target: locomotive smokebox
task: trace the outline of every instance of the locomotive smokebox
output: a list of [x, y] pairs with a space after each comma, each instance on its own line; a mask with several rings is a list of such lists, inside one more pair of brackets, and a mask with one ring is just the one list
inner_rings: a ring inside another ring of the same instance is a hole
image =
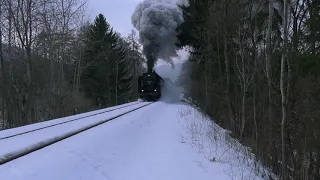
[[153, 68], [148, 68], [147, 71], [140, 76], [139, 75], [138, 84], [138, 90], [140, 98], [147, 101], [157, 101], [161, 96], [161, 84], [163, 80], [155, 71]]

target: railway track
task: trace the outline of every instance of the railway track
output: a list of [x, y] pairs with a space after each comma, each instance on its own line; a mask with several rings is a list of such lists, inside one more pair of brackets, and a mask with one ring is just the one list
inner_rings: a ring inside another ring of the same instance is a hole
[[[114, 116], [110, 118], [96, 122], [96, 123], [85, 126], [79, 129], [73, 130], [67, 133], [48, 139], [44, 141], [37, 142], [36, 144], [29, 147], [27, 147], [4, 154], [0, 155], [0, 165], [7, 163], [36, 151], [49, 146], [56, 143], [86, 131], [110, 121], [133, 112], [137, 110], [145, 107], [154, 103], [155, 102], [152, 102], [129, 110], [120, 114]], [[35, 132], [34, 130], [29, 132]], [[22, 135], [22, 133], [19, 134]], [[48, 128], [50, 127], [45, 127]]]
[[137, 103], [130, 104], [125, 106], [117, 107], [119, 108], [110, 109], [96, 113], [79, 117], [74, 119], [69, 120], [62, 122], [49, 125], [42, 127], [37, 128], [30, 130], [25, 131], [18, 133], [12, 134], [14, 135], [9, 135], [2, 137], [0, 135], [0, 141], [6, 139], [7, 139], [18, 136], [26, 134], [37, 131], [52, 127], [68, 123], [79, 120], [94, 116], [105, 113], [110, 112], [121, 109], [132, 106], [139, 104], [141, 102], [137, 102]]

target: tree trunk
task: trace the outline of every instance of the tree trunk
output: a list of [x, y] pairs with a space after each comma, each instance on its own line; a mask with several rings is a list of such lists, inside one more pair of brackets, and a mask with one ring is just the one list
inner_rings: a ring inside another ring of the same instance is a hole
[[246, 122], [246, 91], [244, 87], [242, 97], [241, 113], [242, 111], [241, 115], [242, 113], [241, 122], [242, 122], [241, 127], [241, 131], [240, 138], [244, 138], [244, 133]]
[[82, 53], [82, 46], [80, 45], [78, 46], [79, 52], [79, 57], [76, 61], [74, 75], [73, 82], [74, 80], [73, 85], [73, 90], [76, 92], [78, 92], [79, 88], [80, 78], [81, 73], [81, 69]]
[[227, 79], [226, 96], [226, 100], [228, 109], [230, 124], [229, 124], [231, 129], [233, 129], [234, 126], [233, 123], [234, 120], [232, 114], [230, 98], [230, 68], [228, 53], [227, 41], [227, 37], [226, 36], [228, 35], [225, 35], [224, 42], [224, 49], [225, 65]]
[[[135, 33], [133, 29], [132, 31], [131, 38], [130, 37], [132, 45], [131, 52], [131, 57], [133, 64], [133, 76], [134, 84], [137, 84], [135, 83], [137, 78], [136, 79], [137, 75], [136, 70], [137, 59], [135, 57], [135, 42], [134, 37]], [[138, 89], [135, 85], [133, 89], [134, 89], [135, 98], [139, 98], [139, 96], [137, 90]]]
[[[6, 96], [5, 93], [5, 89], [6, 88], [2, 87], [2, 91], [0, 92], [1, 100], [1, 119], [0, 130], [6, 128], [4, 127], [5, 123], [5, 100]], [[3, 50], [2, 45], [2, 29], [0, 26], [0, 59], [1, 67], [0, 65], [2, 77], [3, 78], [2, 82], [3, 82], [7, 79], [5, 78], [4, 65]], [[0, 5], [0, 19], [2, 19], [2, 4], [3, 2], [1, 0]], [[7, 83], [2, 83], [2, 85], [6, 84]]]
[[230, 1], [226, 2], [225, 1], [224, 14], [224, 25], [223, 29], [224, 33], [224, 49], [225, 67], [227, 80], [226, 93], [226, 100], [228, 111], [230, 124], [230, 129], [234, 130], [235, 126], [234, 125], [235, 117], [234, 119], [233, 112], [231, 107], [230, 90], [231, 79], [230, 68], [230, 62], [228, 52], [228, 42], [229, 38], [228, 25], [228, 10], [230, 3]]
[[[53, 49], [50, 49], [49, 52], [50, 55], [49, 55], [51, 59], [50, 60], [50, 91], [53, 92], [54, 92], [55, 83], [54, 78], [55, 78], [54, 75], [54, 67], [55, 61], [54, 63], [53, 56], [54, 58], [52, 51], [53, 53]], [[50, 46], [50, 48], [53, 48], [51, 44], [53, 43], [49, 42]]]
[[258, 139], [258, 129], [257, 120], [257, 116], [256, 109], [257, 111], [256, 102], [256, 88], [257, 84], [256, 82], [257, 64], [257, 48], [255, 38], [253, 34], [251, 38], [251, 39], [253, 46], [253, 60], [254, 64], [253, 79], [252, 77], [253, 83], [253, 115], [254, 129], [255, 133], [256, 149], [256, 156], [258, 153], [259, 142]]
[[273, 120], [272, 103], [273, 105], [272, 96], [272, 77], [271, 64], [272, 58], [271, 60], [272, 53], [271, 40], [272, 26], [273, 8], [273, 1], [271, 0], [269, 0], [269, 12], [268, 25], [267, 34], [266, 57], [266, 72], [268, 88], [268, 111], [269, 129], [269, 140], [271, 140], [272, 136], [272, 124]]
[[286, 101], [286, 97], [284, 84], [285, 78], [285, 64], [287, 60], [287, 40], [288, 32], [287, 21], [288, 17], [287, 6], [287, 0], [284, 0], [283, 25], [284, 29], [283, 34], [283, 49], [281, 61], [281, 68], [280, 87], [282, 103], [282, 117], [281, 128], [282, 148], [282, 158], [281, 175], [282, 179], [286, 180], [286, 169], [287, 165], [286, 160], [286, 123], [287, 118]]
[[221, 78], [223, 78], [222, 71], [221, 63], [220, 56], [220, 45], [218, 36], [216, 37], [217, 47], [217, 57], [219, 68], [220, 79]]
[[[12, 7], [11, 3], [13, 2], [9, 1], [8, 4], [9, 8], [8, 9], [8, 21], [9, 25], [8, 34], [8, 60], [10, 61], [11, 54], [12, 40], [12, 13], [11, 9]], [[7, 96], [6, 102], [7, 100], [6, 104], [7, 108], [6, 106], [7, 112], [7, 120], [8, 126], [6, 127], [12, 127], [10, 126], [12, 123], [12, 118], [10, 118], [10, 116], [12, 113], [11, 108], [9, 108], [10, 100], [12, 98], [8, 97]], [[6, 91], [6, 94], [8, 94], [8, 91]]]
[[61, 85], [60, 89], [62, 90], [62, 84], [63, 84], [65, 80], [64, 71], [65, 54], [66, 35], [66, 28], [67, 24], [66, 19], [67, 18], [66, 15], [66, 11], [64, 1], [66, 0], [61, 0], [62, 10], [63, 21], [62, 34], [62, 45], [61, 43], [62, 48], [61, 53], [62, 51], [60, 65], [60, 70], [61, 76], [60, 74], [61, 80]]
[[117, 106], [118, 104], [118, 95], [119, 97], [118, 91], [118, 87], [119, 73], [119, 60], [117, 60], [116, 65], [116, 86], [115, 84], [116, 88], [115, 86], [116, 90], [116, 102], [115, 102]]

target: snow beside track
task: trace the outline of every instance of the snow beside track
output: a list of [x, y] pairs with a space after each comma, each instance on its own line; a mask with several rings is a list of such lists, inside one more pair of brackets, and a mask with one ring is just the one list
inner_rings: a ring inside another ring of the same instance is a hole
[[41, 128], [52, 125], [65, 122], [74, 119], [81, 118], [99, 113], [106, 111], [112, 110], [123, 107], [133, 105], [139, 103], [138, 101], [134, 102], [124, 104], [117, 106], [106, 108], [89, 112], [65, 117], [56, 119], [43, 122], [32, 124], [20, 127], [4, 130], [0, 131], [0, 139], [17, 134], [32, 130]]
[[[234, 162], [238, 162], [237, 152], [227, 145], [224, 138], [225, 131], [217, 129], [209, 124], [212, 122], [199, 117], [196, 110], [189, 106], [178, 102], [166, 102], [160, 101], [146, 107], [107, 123], [89, 130], [25, 156], [8, 163], [0, 166], [0, 177], [7, 180], [44, 180], [69, 179], [74, 180], [78, 179], [111, 180], [178, 180], [192, 180], [196, 179], [207, 180], [215, 179], [220, 180], [236, 180], [240, 179], [253, 180], [259, 180], [263, 179], [254, 174], [252, 170], [252, 165], [243, 163], [235, 166]], [[216, 141], [217, 145], [212, 144], [211, 133], [218, 133]]]
[[100, 114], [86, 118], [76, 121], [74, 121], [45, 129], [44, 129], [19, 136], [14, 137], [6, 139], [0, 140], [0, 161], [11, 157], [26, 151], [29, 149], [33, 149], [38, 146], [42, 144], [53, 141], [68, 134], [98, 123], [107, 119], [109, 119], [129, 111], [136, 108], [143, 106], [150, 103], [144, 102], [117, 110]]

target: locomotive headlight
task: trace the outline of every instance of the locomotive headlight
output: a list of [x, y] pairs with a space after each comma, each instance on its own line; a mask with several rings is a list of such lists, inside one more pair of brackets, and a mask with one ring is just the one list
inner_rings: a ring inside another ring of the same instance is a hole
[[142, 91], [143, 92], [144, 92], [143, 88]]
[[153, 91], [158, 91], [156, 89]]

